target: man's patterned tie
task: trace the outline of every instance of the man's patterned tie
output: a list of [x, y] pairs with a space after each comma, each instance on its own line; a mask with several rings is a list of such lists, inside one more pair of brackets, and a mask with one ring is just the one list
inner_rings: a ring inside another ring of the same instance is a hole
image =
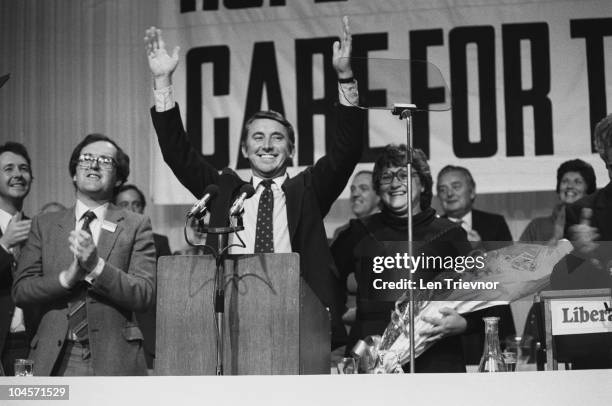
[[254, 253], [274, 253], [273, 225], [273, 214], [274, 202], [273, 193], [271, 187], [273, 181], [269, 179], [261, 181], [261, 184], [264, 188], [259, 200], [257, 217]]
[[[88, 340], [87, 317], [87, 313], [85, 303], [87, 289], [84, 284], [77, 285], [78, 294], [74, 301], [69, 303], [68, 323], [69, 329], [69, 336], [77, 341], [82, 342]], [[83, 216], [84, 221], [81, 229], [91, 235], [90, 223], [97, 217], [92, 211], [87, 211]]]

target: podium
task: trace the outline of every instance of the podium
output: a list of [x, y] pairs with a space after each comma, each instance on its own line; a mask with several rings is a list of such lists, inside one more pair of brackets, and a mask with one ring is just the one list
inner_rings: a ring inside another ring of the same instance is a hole
[[[330, 317], [328, 311], [300, 276], [298, 253], [283, 254], [231, 255], [225, 260], [224, 375], [317, 374], [328, 374], [330, 370]], [[215, 261], [212, 256], [171, 256], [160, 258], [158, 264], [156, 354], [155, 375], [214, 375], [216, 363], [216, 332], [213, 303], [214, 299]]]
[[559, 362], [580, 362], [590, 368], [589, 362], [602, 363], [607, 367], [612, 361], [612, 289], [581, 289], [574, 290], [542, 291], [539, 298], [543, 301], [545, 327], [547, 370], [557, 370]]

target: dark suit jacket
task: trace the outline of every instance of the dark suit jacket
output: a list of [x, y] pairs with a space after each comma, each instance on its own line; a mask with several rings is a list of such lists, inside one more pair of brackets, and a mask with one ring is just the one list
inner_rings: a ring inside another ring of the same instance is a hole
[[[357, 341], [371, 335], [383, 333], [390, 322], [390, 315], [403, 291], [379, 290], [371, 289], [372, 281], [379, 278], [385, 281], [397, 281], [406, 276], [404, 272], [391, 271], [378, 274], [372, 272], [372, 258], [379, 256], [392, 256], [397, 252], [406, 252], [400, 241], [405, 243], [407, 230], [406, 219], [395, 217], [384, 211], [349, 222], [349, 227], [342, 231], [331, 247], [334, 258], [344, 281], [350, 273], [354, 273], [358, 286], [356, 297], [356, 319], [351, 329], [346, 349], [347, 357]], [[413, 255], [448, 258], [468, 254], [472, 249], [465, 232], [458, 224], [436, 217], [435, 210], [429, 208], [413, 216]], [[465, 362], [459, 336], [450, 336], [438, 341], [416, 360], [415, 368], [416, 372], [465, 372]], [[415, 281], [430, 281], [439, 276], [443, 269], [417, 270], [413, 276]], [[455, 273], [451, 271], [449, 277], [455, 277]], [[409, 371], [409, 363], [403, 367]], [[464, 317], [469, 320], [469, 314]]]
[[[12, 299], [11, 292], [13, 277], [12, 273], [14, 258], [12, 254], [0, 247], [0, 354], [2, 354], [7, 336], [10, 330], [10, 326], [15, 308], [15, 304]], [[24, 314], [24, 321], [26, 328], [26, 332], [30, 339], [33, 334], [33, 330], [36, 326], [36, 316], [34, 308], [29, 307], [23, 310]], [[22, 219], [28, 219], [25, 215]], [[0, 236], [3, 234], [0, 231]]]
[[[155, 250], [149, 218], [119, 208], [111, 204], [108, 208], [105, 221], [116, 224], [114, 232], [102, 228], [97, 246], [98, 254], [105, 262], [102, 272], [88, 288], [86, 302], [89, 337], [94, 373], [98, 375], [145, 375], [146, 369], [142, 346], [142, 334], [134, 318], [134, 312], [146, 311], [153, 302], [156, 281]], [[75, 292], [64, 288], [59, 281], [60, 272], [69, 267], [73, 260], [73, 256], [68, 247], [68, 235], [75, 228], [74, 207], [60, 212], [43, 214], [34, 218], [28, 240], [21, 254], [13, 287], [13, 295], [17, 306], [39, 305], [42, 317], [35, 336], [32, 340], [30, 357], [35, 361], [35, 375], [50, 376], [67, 334], [68, 326], [67, 312], [69, 300], [74, 299]]]
[[[332, 316], [340, 320], [340, 314], [333, 312], [338, 300], [338, 284], [337, 273], [329, 248], [323, 223], [323, 219], [347, 183], [355, 166], [359, 161], [364, 139], [364, 111], [354, 107], [337, 106], [337, 130], [333, 142], [326, 155], [295, 177], [287, 179], [282, 186], [286, 199], [288, 226], [292, 250], [300, 254], [300, 271], [304, 279], [318, 296], [322, 303], [332, 307]], [[231, 171], [226, 169], [220, 174], [202, 155], [191, 146], [183, 127], [177, 104], [173, 109], [158, 114], [153, 107], [151, 113], [161, 149], [165, 162], [169, 165], [180, 182], [197, 198], [202, 197], [205, 188], [212, 183], [218, 185], [220, 190], [212, 205], [210, 226], [223, 226], [228, 224], [227, 213], [231, 203], [244, 181]], [[216, 243], [210, 239], [208, 243]]]
[[566, 289], [587, 289], [612, 287], [612, 279], [608, 270], [612, 262], [612, 181], [606, 186], [591, 195], [586, 196], [573, 204], [566, 207], [565, 237], [571, 239], [568, 228], [580, 222], [582, 209], [589, 208], [593, 211], [590, 221], [591, 226], [597, 228], [599, 235], [599, 246], [591, 255], [601, 263], [601, 267], [592, 266], [591, 262], [580, 258], [583, 256], [571, 253], [567, 256], [556, 266], [551, 275], [551, 286], [553, 290]]
[[[599, 261], [600, 266], [594, 266], [591, 261], [576, 253], [570, 253], [555, 265], [550, 280], [552, 290], [559, 290], [612, 288], [612, 278], [609, 270], [612, 263], [612, 181], [607, 185], [593, 194], [583, 198], [566, 208], [566, 220], [565, 237], [570, 239], [569, 227], [579, 223], [582, 209], [589, 208], [593, 211], [590, 221], [590, 225], [598, 229], [599, 237], [599, 246], [590, 256]], [[574, 369], [612, 368], [612, 355], [611, 334], [570, 335], [554, 337], [559, 360], [572, 362]]]
[[169, 245], [169, 241], [167, 236], [155, 233], [153, 235], [156, 252], [156, 257], [158, 258], [162, 256], [167, 256], [172, 255]]
[[593, 212], [590, 222], [592, 226], [597, 228], [600, 235], [599, 240], [604, 241], [612, 241], [612, 181], [603, 188], [590, 195], [589, 194], [573, 204], [566, 206], [565, 238], [569, 238], [568, 231], [569, 227], [579, 223], [582, 209], [585, 208], [591, 208]]
[[476, 209], [472, 209], [472, 228], [479, 233], [483, 242], [508, 241], [512, 241], [512, 236], [508, 226], [503, 216], [498, 214], [490, 213], [482, 211]]
[[[144, 344], [145, 356], [148, 369], [153, 369], [154, 365], [156, 338], [156, 306], [152, 305], [147, 312], [136, 314], [137, 320], [144, 337]], [[156, 257], [167, 256], [172, 255], [169, 245], [168, 236], [155, 233], [153, 235], [156, 253]]]
[[15, 307], [14, 303], [11, 296], [12, 279], [12, 265], [14, 260], [12, 254], [4, 250], [4, 248], [0, 247], [0, 354], [2, 354], [6, 338], [8, 334]]

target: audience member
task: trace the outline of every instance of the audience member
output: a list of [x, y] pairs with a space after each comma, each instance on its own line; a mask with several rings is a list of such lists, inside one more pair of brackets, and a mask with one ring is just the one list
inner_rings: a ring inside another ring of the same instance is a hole
[[574, 203], [586, 195], [594, 193], [596, 189], [596, 182], [595, 173], [591, 165], [580, 159], [574, 159], [562, 163], [557, 170], [557, 180], [556, 191], [560, 202], [554, 207], [550, 216], [544, 217], [539, 217], [532, 220], [527, 226], [520, 237], [520, 241], [529, 242], [545, 242], [556, 243], [559, 239], [563, 238], [565, 227], [565, 213], [566, 205]]
[[[366, 170], [361, 170], [354, 175], [350, 190], [350, 195], [351, 209], [356, 218], [362, 218], [379, 211], [379, 206], [380, 198], [374, 190], [372, 182], [372, 171]], [[357, 285], [353, 274], [349, 274], [346, 283], [344, 287], [348, 296], [346, 305], [349, 309], [343, 314], [342, 318], [345, 328], [349, 328], [355, 322], [356, 308], [355, 297]], [[330, 243], [334, 241], [341, 232], [349, 227], [350, 223], [348, 223], [335, 230], [333, 237]]]
[[[372, 183], [372, 171], [363, 170], [356, 173], [350, 187], [350, 196], [351, 210], [354, 216], [358, 218], [365, 217], [378, 211], [380, 198], [374, 191]], [[336, 238], [339, 233], [348, 227], [348, 223], [334, 230], [332, 241]]]
[[[550, 278], [551, 290], [562, 290], [612, 288], [612, 159], [612, 114], [601, 120], [594, 129], [594, 146], [608, 170], [609, 182], [605, 187], [566, 207], [565, 237], [572, 241], [575, 249], [555, 266]], [[562, 362], [572, 362], [572, 369], [595, 369], [612, 368], [612, 346], [610, 342], [610, 334], [590, 334], [578, 336], [563, 336], [555, 337], [555, 346]]]
[[372, 171], [362, 170], [357, 173], [354, 177], [350, 189], [350, 193], [351, 209], [353, 213], [358, 219], [372, 214], [378, 210], [380, 198], [373, 189], [372, 178]]
[[[331, 309], [334, 329], [341, 333], [343, 329], [335, 300], [339, 289], [337, 275], [327, 241], [323, 220], [333, 203], [344, 188], [360, 157], [364, 140], [364, 110], [354, 107], [358, 102], [357, 87], [350, 64], [351, 38], [347, 18], [343, 18], [343, 37], [334, 43], [332, 62], [338, 76], [340, 103], [337, 107], [337, 130], [333, 143], [327, 150], [327, 154], [306, 170], [290, 178], [285, 171], [295, 152], [295, 137], [293, 127], [281, 114], [273, 111], [259, 111], [247, 120], [242, 132], [240, 141], [242, 156], [249, 160], [255, 194], [244, 203], [244, 231], [239, 233], [246, 247], [233, 247], [231, 253], [279, 253], [300, 252], [300, 272], [322, 303]], [[212, 204], [210, 225], [221, 226], [228, 224], [228, 209], [244, 181], [229, 169], [224, 169], [221, 175], [203, 156], [199, 150], [194, 149], [184, 131], [178, 107], [172, 96], [171, 77], [178, 63], [178, 48], [171, 57], [166, 51], [160, 30], [153, 28], [147, 30], [145, 40], [150, 69], [153, 74], [156, 105], [150, 110], [163, 157], [179, 180], [198, 198], [202, 197], [207, 186], [213, 184], [219, 186], [219, 193]], [[240, 241], [232, 234], [229, 242], [235, 244]], [[207, 241], [214, 246], [216, 241]]]
[[511, 233], [503, 216], [474, 209], [473, 205], [476, 197], [476, 184], [469, 170], [463, 167], [447, 165], [439, 172], [437, 180], [437, 191], [445, 216], [450, 220], [461, 224], [468, 234], [468, 240], [475, 242], [491, 242], [512, 241]]
[[31, 309], [23, 309], [16, 307], [11, 296], [11, 288], [13, 280], [12, 273], [30, 229], [31, 221], [22, 212], [24, 199], [28, 195], [33, 178], [30, 158], [26, 149], [23, 145], [15, 142], [8, 142], [0, 147], [0, 353], [1, 359], [0, 376], [3, 368], [6, 375], [14, 375], [14, 359], [27, 358], [32, 331], [35, 327], [35, 317]]
[[19, 261], [13, 286], [13, 296], [18, 306], [39, 305], [42, 315], [29, 357], [34, 361], [34, 374], [39, 376], [60, 375], [143, 375], [147, 373], [142, 344], [143, 337], [133, 313], [146, 311], [153, 302], [156, 282], [155, 251], [149, 218], [120, 209], [111, 202], [117, 188], [125, 182], [129, 174], [129, 158], [115, 142], [102, 134], [89, 134], [74, 148], [69, 163], [69, 171], [76, 190], [76, 205], [63, 211], [40, 215], [34, 218], [29, 236]]
[[[439, 172], [437, 180], [437, 191], [445, 216], [450, 220], [460, 224], [466, 231], [469, 239], [473, 244], [477, 244], [488, 250], [502, 247], [506, 244], [501, 242], [512, 242], [512, 237], [508, 226], [503, 216], [474, 209], [473, 205], [476, 197], [476, 184], [469, 170], [460, 166], [447, 165]], [[495, 306], [473, 313], [473, 317], [486, 317], [495, 316], [500, 317], [499, 326], [499, 333], [503, 343], [506, 338], [515, 336], [515, 328], [511, 310], [509, 304], [500, 306]], [[482, 355], [484, 340], [484, 324], [482, 324], [482, 330], [462, 337], [468, 364], [478, 364]]]
[[[560, 267], [551, 275], [551, 284], [558, 289], [585, 289], [609, 286], [612, 281], [610, 273], [612, 266], [612, 255], [610, 255], [610, 243], [612, 239], [612, 183], [611, 180], [605, 187], [590, 195], [584, 197], [573, 204], [567, 206], [566, 212], [565, 237], [572, 241], [575, 249], [570, 256], [571, 260], [565, 262], [567, 269]], [[612, 179], [612, 114], [600, 121], [594, 129], [594, 143], [597, 150], [608, 170], [608, 176]], [[579, 268], [586, 272], [578, 272]], [[561, 272], [564, 269], [567, 273]]]
[[[582, 198], [595, 192], [596, 188], [595, 174], [591, 165], [579, 159], [564, 161], [557, 170], [557, 177], [556, 192], [559, 198], [559, 203], [554, 207], [550, 216], [536, 218], [531, 221], [521, 235], [520, 241], [527, 242], [546, 242], [552, 245], [556, 244], [563, 237], [565, 229], [565, 215], [567, 205], [574, 203]], [[537, 302], [532, 305], [527, 315], [522, 335], [522, 345], [531, 347], [532, 355], [536, 352], [538, 342], [543, 347], [545, 343], [542, 303]], [[550, 290], [550, 286], [546, 285], [542, 290]]]
[[[125, 184], [118, 188], [117, 194], [114, 200], [115, 204], [120, 207], [139, 214], [143, 214], [146, 206], [146, 201], [143, 193], [139, 188], [132, 184]], [[153, 233], [157, 257], [172, 255], [169, 245], [168, 237], [160, 234]]]

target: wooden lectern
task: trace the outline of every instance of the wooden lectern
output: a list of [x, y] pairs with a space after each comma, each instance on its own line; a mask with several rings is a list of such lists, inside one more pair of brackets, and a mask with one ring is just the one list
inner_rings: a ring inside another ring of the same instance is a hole
[[[225, 262], [225, 304], [224, 375], [273, 374], [328, 374], [330, 370], [330, 314], [299, 274], [299, 255], [295, 253], [284, 254], [230, 255]], [[215, 261], [212, 256], [171, 256], [160, 258], [158, 264], [156, 353], [155, 375], [214, 375], [216, 363], [216, 333], [213, 302], [214, 298]]]

